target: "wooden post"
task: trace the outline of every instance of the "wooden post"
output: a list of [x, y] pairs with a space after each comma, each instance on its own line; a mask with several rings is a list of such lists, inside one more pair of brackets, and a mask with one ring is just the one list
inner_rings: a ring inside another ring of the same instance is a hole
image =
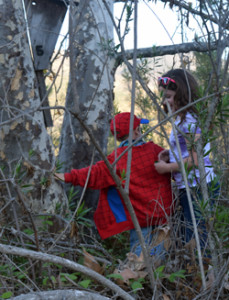
[[[45, 83], [43, 70], [48, 69], [51, 57], [54, 51], [55, 47], [59, 34], [67, 9], [65, 2], [61, 0], [25, 0], [25, 4], [28, 23], [29, 29], [29, 34], [30, 38], [33, 57], [35, 71], [37, 75], [38, 84], [39, 86], [40, 97], [43, 102], [43, 106], [49, 106], [47, 93]], [[44, 110], [44, 117], [46, 126], [52, 126], [53, 124], [51, 114], [49, 110]]]

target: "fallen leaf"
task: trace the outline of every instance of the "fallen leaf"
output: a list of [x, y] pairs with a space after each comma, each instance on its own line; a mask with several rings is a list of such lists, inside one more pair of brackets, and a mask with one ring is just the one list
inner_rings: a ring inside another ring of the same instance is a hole
[[120, 278], [116, 280], [117, 282], [121, 283], [125, 283], [129, 285], [129, 279], [137, 279], [138, 277], [138, 273], [134, 271], [127, 267], [128, 268], [126, 268], [122, 270], [117, 270], [117, 268], [114, 272], [114, 274], [118, 274], [122, 276], [123, 280]]
[[148, 272], [144, 271], [138, 271], [138, 278], [145, 278], [148, 274]]
[[84, 255], [84, 265], [100, 274], [103, 274], [104, 272], [104, 268], [100, 266], [100, 265], [92, 255], [90, 254], [84, 249], [83, 251]]
[[145, 268], [144, 258], [143, 255], [142, 251], [139, 257], [134, 253], [130, 252], [128, 253], [127, 254], [127, 261], [125, 265], [127, 267], [134, 271], [139, 271]]
[[154, 247], [163, 242], [164, 242], [164, 246], [166, 250], [167, 251], [168, 251], [171, 243], [170, 234], [170, 227], [168, 226], [164, 226], [162, 227], [158, 227], [153, 230], [153, 235], [154, 237], [150, 246], [150, 247]]
[[146, 277], [148, 273], [144, 270], [142, 269], [145, 269], [145, 265], [143, 257], [143, 256], [142, 252], [139, 257], [134, 253], [131, 252], [127, 253], [127, 259], [124, 265], [122, 263], [120, 269], [116, 269], [113, 274], [117, 274], [121, 276], [121, 278], [115, 278], [116, 283], [120, 285], [127, 284], [125, 285], [130, 285], [130, 279], [135, 279], [135, 280]]

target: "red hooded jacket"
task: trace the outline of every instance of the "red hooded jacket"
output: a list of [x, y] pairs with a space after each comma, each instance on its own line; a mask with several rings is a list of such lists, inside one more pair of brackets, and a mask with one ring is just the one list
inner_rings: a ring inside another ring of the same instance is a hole
[[[147, 142], [132, 148], [131, 171], [129, 189], [129, 197], [141, 227], [146, 227], [152, 225], [158, 225], [166, 223], [168, 217], [171, 213], [172, 195], [170, 175], [166, 174], [161, 176], [155, 169], [154, 164], [158, 159], [158, 154], [164, 149], [152, 142]], [[99, 161], [92, 167], [88, 184], [88, 187], [94, 189], [100, 189], [100, 195], [98, 204], [94, 216], [94, 220], [101, 238], [104, 239], [127, 230], [135, 228], [128, 211], [116, 188], [116, 185], [104, 161]], [[84, 187], [89, 169], [89, 167], [80, 169], [74, 169], [69, 173], [65, 173], [65, 182]], [[125, 174], [127, 162], [127, 154], [126, 152], [116, 164], [116, 173], [121, 178]], [[115, 160], [127, 147], [119, 147], [116, 152], [116, 156], [114, 151], [107, 157], [111, 165]]]

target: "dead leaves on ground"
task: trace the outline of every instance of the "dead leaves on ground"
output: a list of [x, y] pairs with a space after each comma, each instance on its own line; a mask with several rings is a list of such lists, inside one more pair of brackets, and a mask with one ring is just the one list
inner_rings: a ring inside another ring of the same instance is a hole
[[130, 285], [130, 280], [132, 279], [137, 280], [141, 278], [145, 278], [148, 273], [145, 270], [145, 266], [143, 254], [141, 253], [139, 257], [135, 254], [131, 252], [127, 254], [127, 260], [123, 264], [121, 261], [119, 268], [114, 270], [114, 274], [120, 275], [121, 276], [116, 279], [117, 284], [122, 285], [122, 287], [125, 283], [126, 285]]
[[[165, 284], [168, 290], [172, 289], [174, 292], [177, 299], [184, 296], [188, 299], [193, 299], [193, 295], [201, 291], [202, 283], [199, 273], [199, 267], [195, 258], [195, 247], [196, 249], [195, 241], [193, 240], [180, 250], [180, 254], [176, 255], [174, 260], [171, 259], [166, 265], [166, 274], [164, 274], [164, 270], [156, 272], [158, 278], [168, 280], [162, 284]], [[124, 289], [128, 289], [132, 286], [133, 282], [137, 282], [145, 279], [148, 274], [144, 259], [142, 252], [139, 257], [135, 254], [130, 252], [126, 256], [126, 261], [119, 261], [119, 266], [108, 276], [113, 278], [118, 285]], [[154, 231], [154, 239], [151, 243], [150, 248], [154, 247], [163, 242], [165, 250], [169, 252], [171, 248], [170, 230], [168, 226], [157, 228], [157, 231]], [[105, 265], [101, 266], [94, 256], [90, 254], [84, 249], [84, 265], [100, 274], [104, 275], [106, 266]], [[160, 269], [161, 267], [165, 267], [161, 261], [152, 256], [151, 259], [152, 265], [154, 270]], [[162, 294], [164, 300], [170, 300], [170, 297], [165, 294]], [[184, 270], [181, 270], [181, 262], [183, 262], [186, 275], [183, 274]], [[175, 280], [170, 280], [171, 275], [174, 275]], [[209, 280], [210, 285], [214, 285], [213, 280]], [[188, 276], [189, 280], [188, 285], [185, 276]], [[210, 263], [206, 261], [206, 266]], [[212, 279], [211, 277], [206, 279]]]
[[[127, 253], [127, 258], [125, 262], [120, 264], [119, 269], [115, 269], [114, 274], [120, 274], [122, 279], [117, 279], [117, 283], [121, 284], [125, 284], [129, 285], [131, 279], [137, 280], [141, 278], [145, 278], [146, 277], [148, 273], [145, 266], [143, 254], [142, 251], [139, 257], [135, 254], [130, 252], [131, 253]], [[169, 226], [162, 226], [164, 227], [159, 227], [153, 231], [153, 234], [154, 238], [152, 242], [149, 246], [149, 249], [154, 247], [158, 245], [163, 242], [165, 247], [166, 251], [168, 251], [170, 244], [170, 239], [169, 235], [170, 231]], [[151, 258], [152, 260], [152, 264], [154, 268], [160, 266], [161, 262], [160, 258], [152, 256]]]
[[[141, 253], [139, 257], [135, 253], [129, 252], [131, 253], [127, 253], [127, 258], [124, 262], [120, 262], [119, 268], [115, 269], [113, 273], [115, 278], [115, 275], [118, 275], [115, 279], [117, 284], [122, 285], [130, 285], [131, 279], [137, 280], [141, 278], [145, 278], [148, 273], [145, 266], [143, 254]], [[150, 247], [154, 247], [163, 242], [165, 248], [167, 252], [171, 243], [169, 236], [170, 230], [168, 226], [164, 226], [162, 227], [158, 227], [153, 233], [154, 237], [155, 237], [150, 246]], [[102, 266], [96, 261], [95, 257], [90, 254], [84, 249], [84, 265], [97, 272], [103, 275], [105, 267], [106, 266]], [[161, 262], [158, 258], [152, 256], [152, 264], [155, 267], [159, 266]]]

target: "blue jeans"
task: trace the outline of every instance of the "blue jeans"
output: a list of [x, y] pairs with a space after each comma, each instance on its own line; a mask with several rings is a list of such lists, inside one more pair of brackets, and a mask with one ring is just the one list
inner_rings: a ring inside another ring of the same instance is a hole
[[[190, 188], [193, 207], [196, 220], [200, 241], [200, 245], [203, 250], [206, 246], [208, 236], [205, 221], [203, 216], [200, 210], [199, 204], [198, 202], [202, 201], [203, 198], [201, 192], [198, 188]], [[183, 211], [183, 217], [184, 225], [182, 228], [183, 241], [187, 243], [188, 242], [192, 239], [194, 238], [194, 231], [192, 219], [187, 196], [186, 189], [180, 189], [179, 192], [179, 198]], [[212, 210], [214, 203], [213, 199], [218, 199], [217, 198], [219, 194], [219, 185], [218, 183], [213, 185], [210, 183], [208, 185], [209, 198], [210, 197], [209, 205]], [[195, 197], [192, 197], [194, 193]]]
[[[130, 232], [130, 248], [131, 252], [136, 254], [138, 257], [141, 253], [142, 249], [141, 250], [141, 246], [139, 243], [139, 239], [137, 233], [135, 229], [131, 229]], [[150, 255], [154, 255], [163, 259], [166, 251], [164, 247], [164, 243], [163, 242], [158, 245], [150, 249]], [[146, 244], [149, 245], [151, 242], [153, 237], [152, 230], [156, 227], [144, 227], [146, 228], [141, 228], [142, 233]]]

